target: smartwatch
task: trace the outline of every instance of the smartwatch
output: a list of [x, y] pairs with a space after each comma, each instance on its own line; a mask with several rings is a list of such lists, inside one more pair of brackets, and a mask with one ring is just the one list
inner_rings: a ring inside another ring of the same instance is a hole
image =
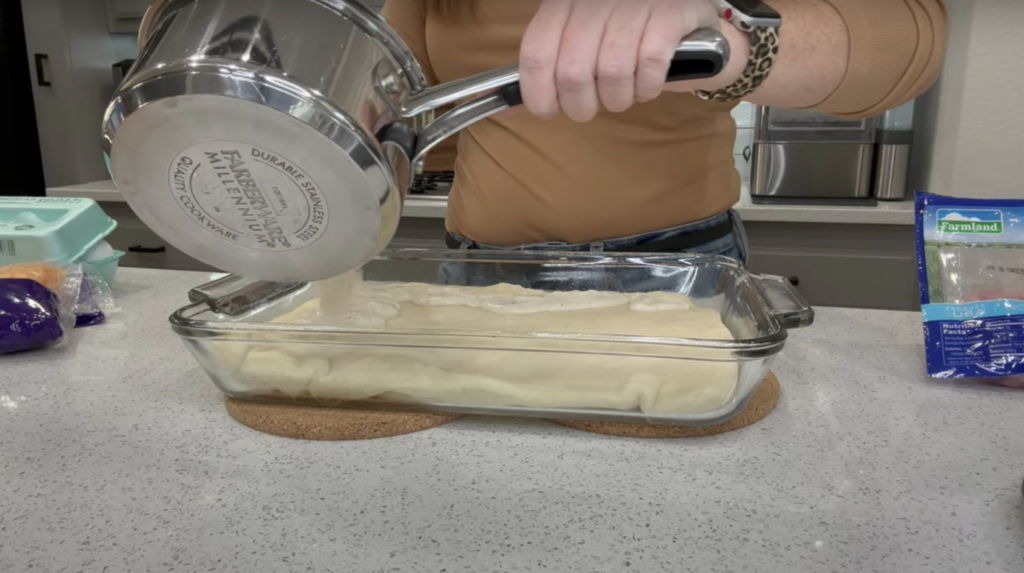
[[696, 91], [696, 95], [705, 100], [723, 102], [739, 100], [753, 92], [761, 85], [771, 72], [779, 53], [779, 32], [782, 21], [781, 15], [764, 1], [758, 0], [710, 0], [718, 11], [719, 16], [750, 36], [751, 47], [748, 61], [743, 73], [738, 80], [731, 85], [716, 91]]
[[710, 0], [719, 12], [720, 17], [734, 24], [741, 30], [747, 32], [757, 27], [778, 28], [781, 22], [781, 15], [766, 3], [760, 0]]

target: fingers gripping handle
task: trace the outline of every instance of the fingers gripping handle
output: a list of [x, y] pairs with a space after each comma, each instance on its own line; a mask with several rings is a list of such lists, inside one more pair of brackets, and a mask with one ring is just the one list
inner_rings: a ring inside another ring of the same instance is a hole
[[[681, 42], [674, 55], [666, 80], [668, 82], [709, 78], [719, 74], [729, 60], [729, 45], [720, 32], [708, 29], [701, 29], [688, 36]], [[503, 87], [498, 91], [507, 105], [513, 107], [523, 103], [520, 86], [518, 82]]]

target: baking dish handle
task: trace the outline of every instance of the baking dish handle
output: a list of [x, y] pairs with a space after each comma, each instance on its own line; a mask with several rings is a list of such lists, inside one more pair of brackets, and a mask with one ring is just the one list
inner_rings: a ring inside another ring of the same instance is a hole
[[808, 327], [814, 323], [814, 310], [788, 279], [779, 276], [767, 275], [753, 275], [754, 281], [764, 295], [772, 312], [783, 327], [790, 329]]
[[230, 316], [242, 314], [259, 304], [270, 302], [304, 287], [308, 283], [287, 283], [263, 281], [235, 275], [228, 275], [191, 289], [189, 293], [189, 300], [194, 303], [207, 304], [212, 311]]

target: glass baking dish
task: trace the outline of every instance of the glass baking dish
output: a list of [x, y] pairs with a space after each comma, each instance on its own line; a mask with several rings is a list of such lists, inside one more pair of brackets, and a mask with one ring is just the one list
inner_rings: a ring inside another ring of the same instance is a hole
[[730, 258], [694, 255], [646, 255], [585, 253], [400, 250], [385, 252], [364, 267], [365, 280], [389, 283], [414, 282], [443, 285], [482, 286], [509, 283], [545, 291], [669, 292], [687, 295], [697, 308], [713, 310], [733, 339], [687, 338], [537, 332], [521, 333], [479, 330], [356, 328], [282, 321], [318, 296], [317, 286], [306, 283], [270, 283], [230, 276], [192, 290], [190, 304], [171, 315], [171, 324], [221, 391], [239, 399], [353, 408], [418, 409], [462, 413], [674, 425], [705, 425], [723, 423], [743, 410], [785, 344], [788, 329], [811, 325], [814, 312], [785, 278], [750, 274]]

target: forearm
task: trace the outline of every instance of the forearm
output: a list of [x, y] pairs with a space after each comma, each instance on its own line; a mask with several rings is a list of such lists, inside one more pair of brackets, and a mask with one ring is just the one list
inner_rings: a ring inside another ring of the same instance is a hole
[[[759, 105], [795, 108], [811, 107], [825, 100], [840, 85], [846, 72], [849, 58], [849, 38], [846, 26], [840, 14], [824, 0], [774, 0], [771, 5], [782, 14], [783, 25], [780, 31], [780, 44], [779, 55], [767, 79], [746, 100]], [[667, 88], [672, 91], [717, 90], [731, 85], [742, 75], [750, 56], [750, 37], [729, 23], [723, 20], [721, 30], [731, 48], [730, 59], [722, 73], [711, 79], [672, 84]]]
[[[745, 100], [758, 105], [792, 108], [803, 108], [815, 106], [825, 100], [838, 88], [846, 73], [850, 55], [848, 30], [840, 14], [829, 4], [820, 0], [775, 0], [772, 4], [782, 15], [784, 25], [780, 32], [780, 46], [779, 57], [767, 79]], [[739, 45], [738, 56], [743, 59], [738, 65], [745, 66], [749, 50], [749, 37], [734, 27], [729, 25], [730, 39]]]
[[[774, 0], [770, 3], [782, 14], [779, 55], [771, 72], [763, 84], [745, 99], [756, 104], [795, 108], [812, 108], [843, 117], [867, 117], [897, 106], [923, 93], [937, 79], [944, 55], [948, 17], [943, 0]], [[721, 28], [732, 46], [732, 56], [726, 69], [716, 79], [674, 84], [668, 89], [683, 91], [699, 89], [712, 90], [728, 86], [740, 76], [749, 56], [749, 38], [729, 24]]]

